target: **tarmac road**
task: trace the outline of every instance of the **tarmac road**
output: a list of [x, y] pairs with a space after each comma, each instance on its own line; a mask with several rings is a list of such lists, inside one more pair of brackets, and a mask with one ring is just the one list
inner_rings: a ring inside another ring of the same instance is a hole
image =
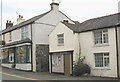
[[94, 77], [80, 77], [66, 76], [58, 74], [51, 74], [47, 72], [34, 72], [36, 73], [32, 72], [29, 72], [21, 71], [13, 69], [5, 68], [0, 67], [1, 70], [2, 68], [2, 71], [0, 71], [0, 75], [2, 75], [2, 78], [3, 82], [22, 82], [20, 81], [25, 82], [37, 82], [35, 81], [40, 82], [85, 82], [90, 81], [88, 82], [92, 81], [90, 82], [96, 82], [96, 80], [100, 82], [100, 81], [103, 82], [102, 80], [104, 80], [106, 82], [118, 82], [118, 79], [112, 78], [108, 78]]

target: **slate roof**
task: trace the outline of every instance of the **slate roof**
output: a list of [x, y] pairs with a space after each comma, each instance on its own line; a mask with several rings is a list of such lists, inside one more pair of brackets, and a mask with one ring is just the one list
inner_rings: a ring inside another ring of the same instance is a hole
[[9, 28], [2, 31], [3, 34], [10, 31], [14, 30], [21, 27], [32, 23], [40, 18], [41, 18], [45, 15], [51, 11], [51, 10], [47, 12], [40, 15], [38, 15], [34, 17], [23, 22], [19, 24], [12, 27], [9, 27]]
[[4, 47], [16, 45], [24, 43], [32, 43], [32, 41], [28, 38], [22, 40], [9, 43], [3, 46]]
[[61, 22], [64, 24], [69, 27], [69, 28], [75, 32], [82, 32], [94, 30], [99, 29], [106, 28], [110, 28], [115, 26], [120, 22], [118, 21], [120, 17], [120, 13], [115, 13], [117, 14], [114, 14], [106, 16], [96, 18], [85, 21], [81, 23], [79, 23], [75, 21], [75, 24], [71, 24], [67, 22]]
[[76, 24], [72, 24], [67, 22], [62, 22], [62, 23], [75, 32], [79, 32], [78, 27], [80, 27], [80, 23], [76, 21], [72, 21]]

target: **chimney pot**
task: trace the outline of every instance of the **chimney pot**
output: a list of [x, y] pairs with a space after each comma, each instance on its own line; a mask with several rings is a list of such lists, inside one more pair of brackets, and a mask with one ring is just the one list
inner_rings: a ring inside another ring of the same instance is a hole
[[17, 24], [19, 24], [25, 20], [22, 15], [19, 15], [18, 19], [17, 17]]
[[68, 20], [63, 20], [63, 22], [68, 22]]
[[22, 15], [19, 15], [19, 19], [21, 16]]
[[6, 30], [8, 27], [12, 27], [13, 25], [14, 24], [10, 22], [12, 21], [7, 20], [6, 26]]
[[51, 10], [57, 10], [58, 12], [59, 8], [59, 0], [52, 0], [52, 3], [50, 4], [51, 6]]
[[7, 22], [8, 24], [8, 19]]

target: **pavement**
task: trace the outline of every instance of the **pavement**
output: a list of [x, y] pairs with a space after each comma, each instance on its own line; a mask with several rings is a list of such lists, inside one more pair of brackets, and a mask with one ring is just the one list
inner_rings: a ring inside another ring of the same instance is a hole
[[59, 74], [52, 74], [48, 72], [27, 72], [14, 69], [4, 68], [5, 67], [0, 67], [1, 70], [2, 68], [2, 72], [0, 72], [1, 75], [2, 73], [2, 80], [28, 80], [41, 81], [39, 80], [44, 81], [49, 81], [47, 80], [54, 81], [58, 81], [56, 82], [61, 81], [65, 81], [70, 80], [74, 81], [85, 80], [111, 80], [113, 82], [113, 81], [117, 81], [117, 79], [116, 78], [112, 78], [98, 77], [89, 77], [91, 76], [85, 77], [81, 77], [67, 76]]

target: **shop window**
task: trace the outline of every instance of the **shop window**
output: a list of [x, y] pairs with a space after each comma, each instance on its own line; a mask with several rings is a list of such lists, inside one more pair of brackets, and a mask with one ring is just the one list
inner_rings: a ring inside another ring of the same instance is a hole
[[13, 63], [14, 61], [14, 49], [9, 49], [9, 63]]
[[30, 58], [31, 52], [30, 48], [31, 50], [30, 46], [22, 46], [17, 48], [16, 49], [16, 62], [19, 63], [30, 63], [31, 62]]
[[2, 63], [8, 63], [9, 62], [8, 59], [8, 49], [4, 49], [3, 51], [2, 49]]

